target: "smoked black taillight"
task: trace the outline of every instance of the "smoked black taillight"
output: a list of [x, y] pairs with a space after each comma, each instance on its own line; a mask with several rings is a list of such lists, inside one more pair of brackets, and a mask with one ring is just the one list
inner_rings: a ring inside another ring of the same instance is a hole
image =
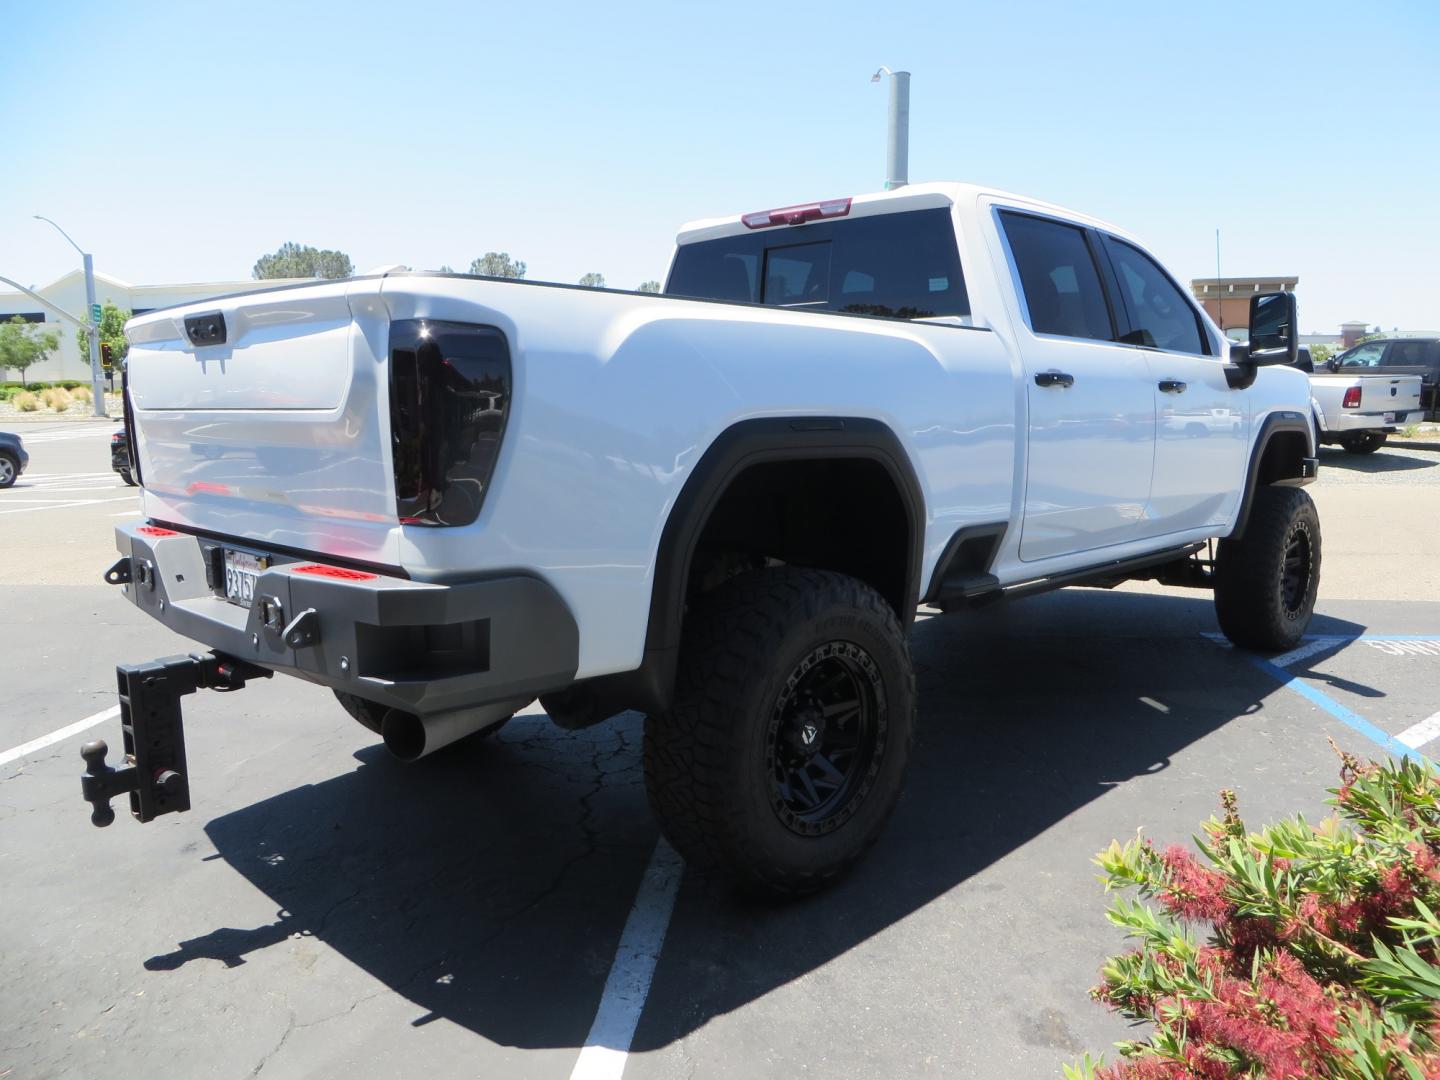
[[123, 426], [125, 434], [127, 458], [132, 478], [137, 485], [143, 486], [143, 479], [140, 467], [138, 445], [128, 384], [128, 362], [122, 365], [121, 388]]
[[506, 337], [495, 327], [431, 320], [402, 320], [392, 323], [390, 334], [390, 412], [397, 515], [403, 524], [430, 526], [465, 525], [476, 520], [487, 492], [505, 428], [511, 392], [511, 361]]

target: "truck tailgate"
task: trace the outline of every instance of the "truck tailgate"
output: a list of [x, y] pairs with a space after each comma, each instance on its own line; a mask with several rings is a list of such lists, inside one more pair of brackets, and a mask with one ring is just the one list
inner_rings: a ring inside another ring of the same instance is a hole
[[[395, 565], [397, 523], [388, 437], [384, 351], [385, 317], [375, 298], [375, 282], [360, 280], [242, 295], [141, 316], [126, 327], [131, 344], [126, 363], [135, 441], [147, 516], [170, 523], [275, 546]], [[221, 342], [194, 344], [194, 337], [221, 323]]]

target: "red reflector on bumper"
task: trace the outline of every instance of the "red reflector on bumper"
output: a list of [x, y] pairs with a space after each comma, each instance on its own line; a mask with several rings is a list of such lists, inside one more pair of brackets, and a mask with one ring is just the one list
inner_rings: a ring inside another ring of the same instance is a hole
[[144, 535], [152, 537], [169, 537], [181, 535], [180, 533], [166, 528], [146, 525], [137, 527], [137, 532]]
[[292, 572], [309, 574], [341, 580], [354, 581], [374, 580], [378, 578], [376, 574], [348, 569], [317, 564], [308, 564], [292, 568]]

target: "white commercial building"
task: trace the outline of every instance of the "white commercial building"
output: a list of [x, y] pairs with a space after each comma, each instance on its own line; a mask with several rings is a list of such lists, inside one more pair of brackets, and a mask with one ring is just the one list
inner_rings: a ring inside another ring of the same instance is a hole
[[[96, 302], [102, 304], [109, 302], [137, 314], [163, 307], [200, 301], [213, 297], [298, 283], [307, 279], [286, 279], [222, 281], [163, 285], [134, 285], [98, 271], [95, 276]], [[43, 363], [31, 367], [25, 374], [26, 381], [90, 380], [89, 359], [77, 346], [75, 326], [23, 292], [0, 292], [0, 321], [9, 321], [16, 313], [33, 323], [43, 323], [45, 330], [59, 329], [60, 349]], [[83, 271], [76, 269], [45, 286], [33, 289], [45, 299], [77, 317], [85, 317], [86, 295]], [[18, 379], [16, 372], [0, 372], [0, 379]]]

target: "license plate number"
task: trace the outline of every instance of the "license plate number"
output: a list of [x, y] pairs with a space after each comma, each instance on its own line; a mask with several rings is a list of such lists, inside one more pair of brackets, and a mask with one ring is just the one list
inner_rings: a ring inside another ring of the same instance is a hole
[[259, 575], [265, 568], [260, 558], [249, 553], [227, 549], [224, 552], [224, 574], [225, 600], [249, 608], [253, 603], [256, 583]]

